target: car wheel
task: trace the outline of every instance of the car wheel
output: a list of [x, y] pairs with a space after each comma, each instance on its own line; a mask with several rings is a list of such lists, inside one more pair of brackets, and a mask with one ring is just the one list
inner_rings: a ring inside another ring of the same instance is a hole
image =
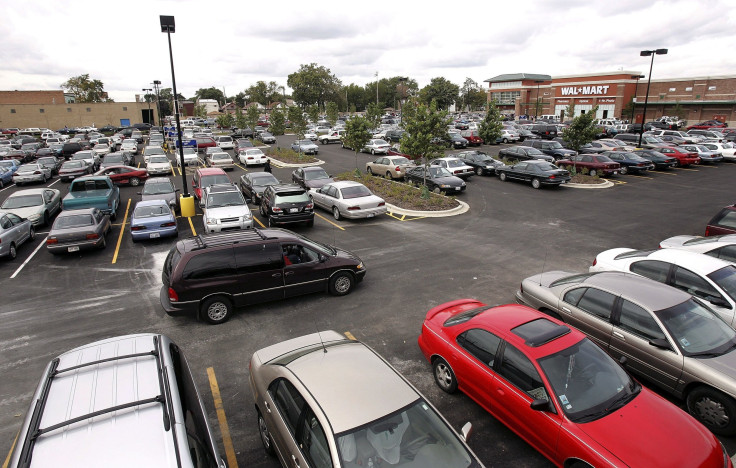
[[539, 179], [537, 178], [533, 178], [531, 182], [532, 186], [534, 189], [538, 189], [541, 187], [541, 183]]
[[435, 186], [437, 187], [434, 187], [433, 192], [436, 194], [440, 194], [441, 192], [441, 190], [439, 186]]
[[676, 160], [674, 164], [674, 167], [680, 167], [681, 165], [679, 161], [680, 160]]
[[597, 171], [595, 169], [591, 169], [589, 172], [589, 174], [591, 177], [595, 177], [597, 175]]
[[387, 180], [393, 180], [393, 178], [390, 172], [391, 171], [387, 171], [385, 176]]
[[499, 179], [502, 181], [506, 181], [507, 179], [506, 174], [505, 172], [501, 172], [499, 175]]
[[276, 227], [276, 223], [269, 217], [267, 221], [268, 227]]
[[47, 182], [47, 178], [45, 174], [43, 176], [42, 183], [46, 184], [45, 183]]
[[218, 324], [223, 323], [230, 318], [232, 311], [232, 304], [225, 296], [213, 296], [204, 301], [201, 308], [201, 315], [204, 320], [211, 324]]
[[100, 250], [104, 250], [106, 247], [106, 239], [103, 234], [102, 242], [100, 243], [99, 248]]
[[136, 177], [132, 177], [129, 181], [130, 186], [136, 187], [137, 186], [140, 184], [140, 180]]
[[332, 210], [333, 212], [333, 217], [336, 219], [334, 220], [339, 220], [341, 219], [341, 215], [339, 210], [338, 207], [334, 206]]
[[375, 150], [373, 149], [371, 149], [370, 152], [372, 155], [375, 155]]
[[36, 234], [35, 230], [32, 225], [30, 228], [29, 235], [30, 240], [34, 240], [36, 236]]
[[275, 454], [274, 448], [272, 444], [271, 436], [266, 425], [265, 420], [258, 410], [258, 425], [260, 437], [265, 451], [269, 456], [274, 456]]
[[503, 138], [502, 141], [505, 145], [506, 144], [508, 143], [508, 139], [507, 138]]
[[448, 363], [442, 357], [437, 357], [433, 363], [433, 372], [435, 381], [439, 388], [445, 392], [451, 394], [457, 390], [457, 381], [453, 371]]
[[17, 249], [15, 243], [11, 243], [9, 249], [9, 254], [8, 254], [11, 260], [16, 258], [17, 256]]
[[117, 214], [115, 210], [113, 210], [110, 216], [110, 220], [113, 221], [115, 221], [117, 218]]
[[475, 171], [477, 175], [481, 176], [483, 173], [483, 169], [479, 167], [475, 169]]
[[329, 288], [330, 294], [337, 296], [343, 296], [348, 294], [352, 289], [354, 283], [354, 279], [351, 273], [345, 272], [338, 272], [330, 279]]
[[620, 169], [620, 174], [625, 175], [628, 173], [628, 168], [626, 166], [622, 166]]
[[733, 399], [718, 391], [708, 387], [701, 386], [696, 388], [689, 393], [687, 397], [687, 408], [689, 412], [712, 432], [719, 435], [732, 435], [736, 433], [736, 403]]
[[369, 167], [368, 166], [367, 171], [368, 175], [373, 175], [372, 169]]

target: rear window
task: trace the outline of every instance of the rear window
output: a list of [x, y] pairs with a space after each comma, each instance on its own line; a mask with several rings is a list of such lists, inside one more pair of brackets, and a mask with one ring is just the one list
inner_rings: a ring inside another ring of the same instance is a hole
[[171, 249], [165, 260], [163, 268], [163, 278], [164, 284], [169, 285], [169, 280], [171, 273], [181, 259], [181, 254], [175, 245], [175, 247]]
[[299, 192], [289, 192], [277, 193], [275, 197], [275, 203], [296, 203], [307, 202], [309, 201], [309, 197], [307, 193], [303, 191]]
[[732, 229], [736, 229], [736, 211], [729, 209], [725, 209], [709, 224], [715, 224], [720, 226], [727, 227]]
[[84, 226], [89, 226], [93, 224], [93, 219], [91, 215], [87, 214], [79, 215], [61, 216], [57, 218], [54, 228], [68, 228]]
[[202, 177], [200, 183], [201, 188], [205, 188], [217, 184], [230, 184], [231, 182], [227, 175], [221, 174], [216, 175], [210, 175]]

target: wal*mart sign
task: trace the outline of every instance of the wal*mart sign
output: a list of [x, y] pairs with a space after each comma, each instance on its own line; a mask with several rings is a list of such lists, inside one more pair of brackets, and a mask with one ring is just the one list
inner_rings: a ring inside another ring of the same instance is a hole
[[608, 90], [611, 86], [606, 85], [604, 86], [593, 86], [571, 87], [561, 87], [561, 93], [563, 96], [572, 95], [594, 95], [607, 94]]

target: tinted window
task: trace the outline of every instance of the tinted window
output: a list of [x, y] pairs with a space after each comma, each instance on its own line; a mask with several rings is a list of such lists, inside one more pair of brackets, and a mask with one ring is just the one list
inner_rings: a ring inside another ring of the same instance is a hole
[[207, 251], [194, 256], [189, 261], [186, 266], [182, 275], [183, 279], [187, 279], [191, 280], [198, 279], [204, 279], [234, 275], [235, 273], [235, 263], [232, 248], [224, 248], [220, 250]]
[[710, 296], [720, 298], [722, 297], [720, 293], [713, 288], [707, 281], [698, 275], [682, 267], [676, 266], [675, 268], [673, 280], [673, 286], [674, 286], [687, 292], [692, 295], [703, 298]]
[[301, 412], [305, 405], [305, 402], [303, 398], [291, 383], [282, 379], [275, 382], [271, 385], [269, 390], [276, 406], [281, 414], [287, 426], [293, 434], [295, 434]]
[[481, 329], [471, 329], [458, 336], [457, 340], [458, 344], [486, 365], [490, 367], [494, 365], [497, 350], [501, 340], [491, 333]]
[[594, 288], [588, 288], [578, 303], [577, 307], [584, 311], [593, 315], [607, 320], [610, 318], [612, 309], [616, 298], [614, 295]]
[[577, 307], [578, 302], [588, 288], [576, 288], [566, 293], [563, 298], [563, 301]]
[[503, 357], [499, 370], [499, 374], [504, 377], [512, 384], [528, 394], [534, 399], [549, 400], [543, 383], [536, 369], [530, 360], [517, 349], [507, 343], [504, 350]]
[[736, 211], [732, 210], [723, 210], [723, 211], [719, 219], [714, 220], [713, 223], [722, 226], [734, 229], [736, 229]]
[[659, 282], [666, 282], [670, 267], [670, 263], [652, 260], [644, 260], [631, 264], [630, 271], [641, 275]]
[[278, 244], [260, 244], [256, 245], [242, 246], [234, 248], [237, 272], [240, 274], [254, 273], [262, 271], [267, 271], [281, 268], [283, 264], [280, 248]]
[[619, 326], [623, 329], [639, 336], [647, 340], [656, 339], [664, 339], [665, 336], [660, 327], [648, 311], [639, 306], [624, 299], [622, 303], [619, 321]]

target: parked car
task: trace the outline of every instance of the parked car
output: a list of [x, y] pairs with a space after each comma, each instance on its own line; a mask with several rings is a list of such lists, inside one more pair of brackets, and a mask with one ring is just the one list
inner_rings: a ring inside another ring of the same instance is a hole
[[217, 147], [217, 143], [215, 141], [213, 137], [206, 136], [195, 137], [197, 150], [199, 152], [205, 152], [207, 148]]
[[[69, 186], [68, 192], [62, 199], [62, 210], [77, 210], [85, 208], [96, 208], [110, 216], [111, 220], [115, 221], [117, 214], [117, 210], [120, 204], [120, 189], [109, 176], [102, 174], [95, 174], [95, 175], [79, 178], [72, 181]], [[116, 168], [108, 168], [103, 171], [108, 171]]]
[[467, 140], [469, 146], [480, 146], [485, 142], [479, 135], [477, 130], [465, 130], [460, 133], [461, 137]]
[[700, 253], [724, 260], [729, 262], [736, 263], [736, 234], [724, 235], [706, 237], [686, 235], [681, 235], [668, 238], [660, 242], [659, 248], [672, 248], [690, 251]]
[[17, 160], [13, 159], [0, 159], [0, 167], [5, 169], [11, 173], [11, 180], [12, 176], [22, 164], [22, 163]]
[[641, 149], [637, 149], [634, 153], [651, 162], [652, 162], [657, 170], [664, 170], [672, 168], [677, 166], [677, 159], [663, 154], [657, 151], [653, 150]]
[[620, 140], [633, 146], [660, 151], [660, 148], [668, 146], [668, 144], [654, 136], [645, 134], [641, 136], [641, 145], [639, 145], [640, 134], [630, 134], [625, 133], [616, 135], [616, 140]]
[[546, 123], [539, 123], [531, 126], [530, 131], [539, 138], [550, 140], [556, 138], [558, 135], [558, 130], [557, 126], [552, 124]]
[[243, 149], [252, 148], [254, 147], [254, 145], [250, 139], [244, 138], [240, 138], [235, 141], [234, 150], [236, 153], [240, 153]]
[[301, 186], [293, 184], [276, 184], [269, 185], [264, 189], [260, 199], [259, 211], [262, 217], [264, 217], [268, 226], [275, 226], [287, 224], [293, 224], [304, 223], [309, 227], [313, 226], [314, 220], [314, 203], [309, 194], [309, 190]]
[[536, 160], [537, 159], [546, 161], [551, 163], [555, 163], [555, 158], [542, 152], [539, 149], [528, 146], [512, 146], [510, 147], [504, 148], [499, 151], [499, 157], [508, 159], [514, 161]]
[[[110, 178], [115, 185], [128, 185], [135, 187], [146, 181], [150, 175], [147, 169], [128, 166], [111, 166], [94, 173], [95, 176], [106, 176]], [[155, 155], [152, 159], [157, 157]]]
[[[363, 343], [348, 339], [333, 331], [322, 331], [260, 349], [253, 354], [250, 363], [250, 385], [257, 412], [257, 424], [266, 453], [277, 458], [282, 466], [343, 467], [415, 466], [420, 467], [483, 467], [481, 463], [464, 442], [470, 431], [469, 423], [463, 429], [463, 437], [458, 436], [448, 423], [422, 394], [385, 360]], [[308, 429], [293, 433], [291, 421], [303, 421]]]
[[736, 234], [736, 204], [722, 208], [708, 223], [705, 230], [705, 236], [711, 236], [727, 234]]
[[0, 166], [0, 189], [4, 188], [5, 186], [13, 183], [12, 179], [14, 173], [8, 168]]
[[718, 150], [711, 149], [703, 144], [699, 145], [689, 145], [685, 144], [679, 146], [682, 150], [691, 152], [692, 153], [696, 153], [699, 158], [701, 163], [714, 163], [723, 161], [723, 157]]
[[237, 186], [233, 184], [223, 184], [219, 185], [211, 185], [205, 189], [204, 194], [203, 221], [205, 232], [209, 233], [226, 231], [230, 230], [249, 229], [253, 227], [253, 221], [251, 212], [243, 195]]
[[315, 205], [332, 212], [336, 220], [343, 218], [353, 219], [362, 218], [372, 218], [378, 215], [385, 214], [387, 210], [385, 201], [371, 192], [367, 187], [360, 183], [351, 181], [339, 181], [323, 185], [317, 189], [311, 190], [309, 194]]
[[385, 140], [381, 139], [371, 139], [365, 146], [361, 151], [369, 153], [373, 155], [378, 154], [386, 154], [387, 156], [390, 146]]
[[475, 172], [474, 168], [468, 165], [461, 159], [454, 157], [443, 157], [439, 158], [431, 159], [430, 165], [435, 166], [444, 167], [453, 175], [467, 181]]
[[292, 182], [299, 185], [308, 190], [318, 188], [335, 180], [321, 167], [315, 166], [308, 166], [306, 167], [295, 169], [292, 173]]
[[[560, 142], [553, 140], [548, 140], [538, 139], [529, 141], [524, 148], [529, 147], [536, 149], [545, 154], [554, 158], [552, 162], [570, 157], [577, 154], [577, 152], [570, 149], [564, 148]], [[537, 157], [533, 159], [544, 159], [549, 160], [549, 159]], [[507, 150], [511, 148], [506, 148]]]
[[104, 249], [106, 245], [106, 236], [111, 230], [110, 216], [95, 208], [81, 208], [62, 211], [57, 217], [46, 240], [46, 246], [48, 251], [53, 254], [78, 252], [82, 250], [95, 249]]
[[571, 179], [570, 174], [567, 170], [561, 169], [549, 162], [537, 160], [521, 161], [513, 166], [503, 166], [495, 169], [501, 181], [512, 180], [517, 180], [531, 183], [533, 188], [538, 189], [543, 185], [549, 185], [558, 186], [567, 182]]
[[232, 170], [235, 164], [232, 158], [228, 153], [224, 152], [216, 152], [207, 155], [206, 160], [206, 165], [209, 167], [214, 167], [221, 168], [224, 170]]
[[132, 159], [125, 156], [129, 153], [118, 152], [110, 153], [104, 156], [102, 160], [100, 165], [100, 169], [102, 169], [113, 166], [129, 165], [132, 163]]
[[262, 132], [260, 132], [256, 139], [260, 140], [263, 143], [267, 144], [271, 144], [276, 143], [276, 140], [275, 136], [270, 133], [266, 131]]
[[19, 216], [11, 212], [4, 211], [4, 209], [0, 209], [0, 257], [8, 257], [12, 260], [17, 257], [17, 251], [18, 247], [27, 241], [31, 241], [35, 239], [35, 230], [30, 220]]
[[701, 142], [700, 136], [695, 135], [691, 135], [683, 131], [675, 130], [652, 130], [651, 133], [653, 135], [661, 138], [664, 136], [670, 136], [682, 138], [686, 144], [697, 144]]
[[92, 151], [93, 151], [98, 155], [102, 157], [103, 156], [111, 152], [110, 146], [108, 144], [102, 143], [98, 143], [93, 147]]
[[570, 170], [574, 168], [577, 170], [586, 169], [590, 176], [602, 175], [607, 176], [618, 174], [620, 170], [620, 164], [603, 155], [587, 154], [579, 154], [566, 159], [558, 160], [557, 164], [560, 168], [564, 168]]
[[701, 161], [696, 152], [687, 150], [684, 147], [675, 146], [671, 147], [664, 147], [656, 148], [655, 150], [662, 154], [676, 159], [676, 167], [686, 167], [692, 164], [697, 164]]
[[46, 156], [37, 158], [36, 163], [40, 164], [47, 168], [51, 169], [52, 176], [57, 175], [62, 163], [64, 161], [54, 156]]
[[722, 159], [726, 161], [736, 161], [736, 148], [733, 143], [726, 142], [720, 143], [714, 143], [706, 142], [701, 145], [712, 151], [718, 152], [722, 155]]
[[317, 155], [319, 151], [319, 146], [315, 144], [312, 140], [308, 139], [302, 140], [296, 140], [291, 144], [291, 149], [299, 153]]
[[45, 184], [47, 180], [52, 179], [52, 171], [50, 168], [37, 163], [28, 163], [20, 166], [13, 175], [13, 182], [19, 186], [26, 183], [39, 182]]
[[153, 155], [148, 158], [145, 167], [147, 171], [150, 175], [168, 175], [173, 173], [173, 169], [170, 161], [167, 156], [163, 155]]
[[238, 158], [241, 164], [248, 166], [257, 165], [265, 165], [268, 158], [259, 148], [253, 148], [249, 149], [244, 149], [238, 153]]
[[220, 136], [216, 138], [216, 146], [217, 146], [224, 150], [230, 149], [234, 149], [234, 142], [232, 137], [230, 136]]
[[170, 179], [166, 177], [153, 177], [147, 179], [144, 184], [142, 191], [137, 193], [141, 196], [141, 201], [160, 200], [164, 201], [173, 210], [178, 209], [178, 198], [176, 194], [180, 191], [180, 189], [176, 189]]
[[46, 226], [55, 214], [61, 210], [61, 194], [59, 190], [51, 188], [38, 188], [32, 189], [18, 190], [11, 194], [5, 199], [0, 207], [5, 212], [12, 213], [22, 218], [29, 219], [34, 226]]
[[260, 200], [264, 191], [268, 186], [280, 184], [280, 181], [270, 173], [266, 172], [248, 172], [240, 177], [239, 184], [240, 189], [244, 196], [250, 200], [256, 205], [260, 205]]
[[622, 151], [606, 151], [600, 154], [620, 164], [619, 174], [636, 173], [641, 173], [650, 170], [654, 170], [655, 166], [652, 162], [634, 152]]
[[427, 188], [435, 193], [442, 193], [449, 194], [460, 193], [466, 189], [466, 182], [462, 179], [453, 175], [446, 169], [442, 167], [434, 166], [426, 167], [422, 165], [407, 170], [404, 176], [405, 180], [410, 184], [418, 186], [422, 185], [426, 182]]
[[405, 171], [409, 168], [415, 166], [414, 162], [403, 156], [393, 155], [390, 155], [377, 158], [373, 161], [366, 163], [366, 171], [368, 174], [381, 176], [384, 175], [388, 179], [399, 179], [403, 180]]
[[[356, 284], [363, 280], [367, 270], [359, 257], [353, 253], [333, 246], [320, 243], [285, 229], [255, 229], [197, 236], [179, 241], [172, 248], [164, 261], [160, 297], [162, 307], [168, 315], [197, 315], [210, 324], [224, 323], [237, 307], [324, 291], [341, 296], [350, 293]], [[286, 263], [287, 254], [299, 262], [295, 265], [291, 259]], [[217, 281], [202, 281], [213, 276], [217, 274]]]
[[720, 128], [727, 127], [726, 123], [716, 120], [709, 120], [707, 121], [688, 126], [686, 130], [699, 129], [707, 130], [711, 128]]
[[401, 139], [405, 132], [404, 130], [398, 129], [390, 129], [386, 131], [383, 139], [391, 143], [398, 143]]
[[622, 271], [629, 272], [655, 280], [686, 291], [704, 302], [717, 313], [732, 327], [736, 328], [736, 265], [726, 261], [697, 253], [673, 249], [637, 250], [625, 248], [616, 248], [599, 253], [590, 268], [590, 272], [601, 271]]
[[137, 141], [130, 139], [127, 139], [123, 140], [120, 147], [120, 151], [128, 152], [134, 155], [138, 154], [138, 145]]
[[496, 175], [496, 169], [505, 165], [502, 162], [494, 158], [483, 152], [475, 150], [471, 150], [454, 154], [454, 156], [463, 161], [464, 163], [473, 168], [476, 175]]
[[[441, 390], [453, 394], [458, 388], [530, 444], [556, 466], [681, 466], [688, 465], [720, 467], [731, 463], [716, 438], [682, 410], [639, 384], [611, 357], [579, 331], [537, 311], [521, 305], [489, 306], [474, 299], [461, 299], [436, 306], [427, 312], [418, 341], [421, 351], [432, 366], [435, 382]], [[621, 430], [646, 434], [651, 443], [643, 452], [638, 437], [621, 437]]]
[[101, 160], [98, 154], [88, 150], [84, 150], [73, 154], [70, 160], [80, 160], [85, 161], [86, 164], [92, 167], [94, 171], [98, 170], [101, 164]]
[[[183, 152], [184, 166], [196, 166], [200, 165], [201, 161], [195, 148], [188, 148], [184, 147]], [[182, 164], [181, 155], [177, 149], [175, 155], [175, 159], [178, 166], [181, 167]]]
[[178, 229], [173, 208], [167, 200], [159, 199], [150, 199], [137, 202], [132, 212], [130, 222], [130, 228], [131, 238], [134, 243], [143, 240], [155, 239], [165, 237], [178, 237]]
[[200, 168], [195, 171], [192, 181], [193, 196], [199, 201], [200, 208], [204, 206], [204, 191], [208, 186], [218, 184], [231, 184], [232, 182], [222, 168]]
[[[723, 435], [736, 433], [736, 373], [731, 366], [722, 364], [736, 358], [733, 344], [736, 340], [736, 333], [719, 316], [688, 293], [646, 278], [619, 272], [608, 272], [577, 274], [561, 271], [551, 271], [524, 279], [516, 295], [518, 301], [545, 312], [579, 329], [613, 358], [622, 361], [627, 369], [670, 394], [685, 400], [688, 411], [712, 432]], [[661, 424], [662, 430], [668, 432], [667, 427], [676, 427], [669, 424]]]
[[70, 160], [63, 163], [59, 171], [59, 176], [62, 182], [68, 182], [76, 178], [91, 174], [94, 172], [93, 167], [89, 165], [83, 160]]
[[725, 136], [714, 128], [707, 130], [700, 129], [696, 129], [688, 130], [688, 134], [692, 136], [698, 136], [700, 137], [704, 140], [702, 141], [709, 140], [717, 142], [722, 142]]

